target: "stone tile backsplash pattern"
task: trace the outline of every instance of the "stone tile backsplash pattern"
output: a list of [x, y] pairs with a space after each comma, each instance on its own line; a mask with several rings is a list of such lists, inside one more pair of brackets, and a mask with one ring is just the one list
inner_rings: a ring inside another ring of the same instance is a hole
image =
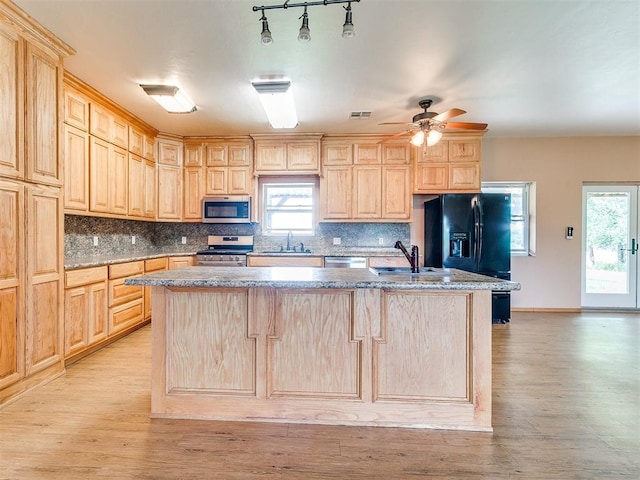
[[[73, 215], [65, 215], [65, 257], [69, 258], [96, 255], [109, 255], [125, 253], [139, 253], [156, 252], [160, 253], [193, 252], [207, 247], [207, 235], [254, 235], [254, 247], [255, 251], [276, 250], [282, 245], [286, 246], [286, 236], [266, 236], [261, 234], [260, 224], [238, 225], [191, 223], [173, 223], [151, 222]], [[314, 236], [293, 236], [293, 244], [297, 246], [302, 242], [306, 248], [316, 252], [341, 254], [350, 252], [385, 251], [394, 251], [393, 246], [396, 240], [400, 240], [407, 246], [410, 242], [410, 223], [319, 223]], [[336, 236], [342, 240], [340, 245], [333, 245], [333, 240]], [[98, 236], [98, 247], [93, 246], [93, 236]], [[384, 245], [379, 245], [378, 238], [384, 238]], [[187, 238], [187, 244], [180, 243], [183, 236]], [[130, 239], [135, 236], [135, 245]]]

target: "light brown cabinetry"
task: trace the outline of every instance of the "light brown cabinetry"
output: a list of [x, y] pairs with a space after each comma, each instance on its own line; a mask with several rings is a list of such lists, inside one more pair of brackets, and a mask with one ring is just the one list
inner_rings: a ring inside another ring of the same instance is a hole
[[108, 301], [107, 288], [108, 266], [72, 270], [65, 272], [65, 360], [82, 352], [93, 345], [107, 338], [108, 312]]
[[183, 143], [175, 140], [162, 138], [157, 140], [158, 152], [157, 179], [157, 219], [165, 221], [180, 221], [182, 218], [183, 204], [183, 172], [182, 161]]
[[184, 199], [183, 204], [184, 208], [183, 213], [183, 219], [193, 221], [202, 221], [202, 212], [203, 182], [203, 168], [198, 166], [184, 167]]
[[132, 286], [124, 284], [126, 278], [144, 273], [144, 261], [137, 261], [110, 265], [109, 267], [108, 298], [109, 312], [108, 335], [113, 335], [119, 332], [135, 325], [143, 321], [144, 317], [144, 313], [143, 286]]
[[65, 159], [64, 188], [64, 206], [65, 210], [72, 210], [80, 212], [87, 212], [89, 208], [89, 136], [87, 132], [79, 128], [66, 124], [63, 127], [63, 132]]
[[[167, 257], [163, 257], [146, 260], [144, 262], [144, 274], [167, 270], [168, 266], [168, 261]], [[151, 318], [151, 287], [145, 286], [143, 294], [144, 302], [144, 319], [146, 320]]]
[[66, 72], [64, 80], [64, 137], [63, 153], [65, 164], [65, 212], [112, 217], [155, 219], [157, 189], [155, 167], [155, 134], [103, 96]]
[[323, 135], [252, 135], [255, 143], [255, 175], [263, 175], [318, 174], [320, 170], [320, 140]]
[[320, 256], [256, 256], [251, 255], [247, 257], [247, 266], [252, 267], [324, 267], [324, 258]]
[[253, 184], [252, 151], [250, 139], [235, 140], [226, 138], [213, 141], [208, 141], [204, 144], [205, 158], [205, 178], [204, 195], [249, 195], [253, 193]]
[[49, 380], [64, 371], [62, 323], [63, 301], [62, 278], [63, 242], [62, 167], [60, 154], [63, 132], [59, 121], [62, 117], [62, 58], [74, 51], [10, 2], [0, 2], [0, 178], [0, 209], [0, 405], [33, 387]]
[[413, 193], [421, 193], [479, 192], [481, 180], [480, 174], [481, 156], [481, 137], [471, 137], [467, 136], [444, 139], [434, 146], [425, 148], [417, 152], [415, 166], [415, 177]]
[[410, 161], [410, 152], [407, 144], [379, 144], [373, 139], [343, 138], [324, 142], [322, 152], [323, 169], [320, 181], [321, 217], [323, 221], [407, 221], [411, 220]]

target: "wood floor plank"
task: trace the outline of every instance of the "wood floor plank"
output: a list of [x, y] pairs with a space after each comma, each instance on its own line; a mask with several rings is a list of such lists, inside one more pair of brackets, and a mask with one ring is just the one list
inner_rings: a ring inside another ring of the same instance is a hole
[[493, 325], [493, 433], [362, 427], [150, 419], [151, 327], [145, 327], [70, 366], [65, 375], [0, 409], [0, 480], [172, 479], [328, 479], [401, 479], [424, 478], [471, 479], [640, 479], [640, 315], [612, 313], [557, 314], [517, 312], [509, 325]]

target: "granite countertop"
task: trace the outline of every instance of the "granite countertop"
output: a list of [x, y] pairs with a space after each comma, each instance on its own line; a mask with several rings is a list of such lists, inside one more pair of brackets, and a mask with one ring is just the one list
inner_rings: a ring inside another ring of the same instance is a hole
[[377, 275], [366, 269], [330, 269], [307, 267], [259, 267], [245, 268], [196, 266], [161, 272], [130, 278], [124, 282], [128, 285], [136, 285], [178, 287], [213, 287], [236, 288], [259, 287], [288, 288], [386, 288], [432, 290], [482, 290], [507, 291], [520, 289], [520, 284], [454, 269], [433, 269], [434, 273], [427, 276], [414, 277], [401, 275]]
[[197, 253], [194, 251], [171, 251], [149, 250], [150, 251], [116, 253], [97, 255], [70, 257], [65, 257], [64, 266], [65, 270], [93, 267], [112, 264], [150, 259], [163, 257], [176, 256], [191, 256]]

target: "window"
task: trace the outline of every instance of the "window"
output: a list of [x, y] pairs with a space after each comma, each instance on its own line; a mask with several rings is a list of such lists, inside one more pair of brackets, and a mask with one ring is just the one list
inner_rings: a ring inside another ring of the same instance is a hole
[[263, 235], [286, 235], [289, 231], [296, 235], [313, 235], [314, 231], [315, 194], [316, 184], [311, 181], [265, 181], [262, 185], [262, 205]]
[[511, 251], [512, 255], [533, 255], [535, 250], [535, 229], [532, 197], [535, 191], [535, 184], [528, 182], [482, 182], [482, 193], [507, 193], [511, 194]]

